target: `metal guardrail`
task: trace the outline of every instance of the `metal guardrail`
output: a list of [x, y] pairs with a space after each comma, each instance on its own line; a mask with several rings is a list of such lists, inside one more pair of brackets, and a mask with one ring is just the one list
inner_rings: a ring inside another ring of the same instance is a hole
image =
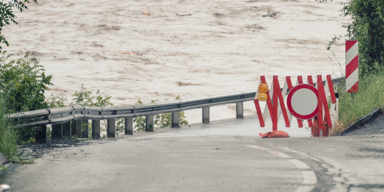
[[122, 118], [138, 116], [142, 116], [181, 111], [201, 108], [224, 104], [248, 101], [253, 99], [256, 92], [243, 92], [239, 93], [204, 98], [185, 100], [170, 102], [166, 102], [138, 105], [122, 106], [92, 107], [79, 105], [60, 108], [51, 108], [18, 113], [8, 115], [8, 118], [15, 119], [22, 119], [25, 124], [19, 125], [19, 127], [33, 126], [47, 124], [55, 124], [62, 123], [73, 120], [84, 119], [99, 119]]
[[[107, 128], [107, 137], [115, 137], [115, 118], [125, 118], [125, 134], [133, 134], [133, 123], [132, 118], [139, 116], [146, 116], [146, 128], [148, 131], [153, 123], [153, 114], [172, 113], [172, 127], [179, 127], [179, 111], [202, 108], [202, 119], [203, 123], [209, 123], [210, 120], [209, 107], [217, 105], [236, 103], [236, 118], [243, 118], [243, 102], [253, 100], [257, 92], [253, 91], [248, 92], [242, 92], [231, 94], [220, 95], [211, 97], [186, 100], [139, 105], [119, 106], [95, 107], [83, 106], [79, 105], [60, 108], [51, 108], [12, 114], [8, 114], [8, 118], [12, 119], [16, 122], [24, 122], [16, 126], [20, 128], [27, 128], [32, 126], [36, 126], [42, 128], [38, 132], [36, 138], [42, 142], [46, 142], [45, 133], [45, 126], [52, 123], [52, 138], [59, 138], [63, 136], [70, 136], [74, 135], [88, 137], [88, 130], [81, 132], [81, 120], [92, 120], [92, 138], [100, 138], [100, 119], [108, 119]], [[331, 80], [335, 84], [339, 83], [344, 77]]]

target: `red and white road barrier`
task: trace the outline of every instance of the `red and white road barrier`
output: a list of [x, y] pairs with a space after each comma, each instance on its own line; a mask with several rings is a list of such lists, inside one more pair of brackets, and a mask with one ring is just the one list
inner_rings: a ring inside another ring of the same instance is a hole
[[346, 41], [346, 52], [345, 56], [346, 70], [346, 91], [350, 93], [354, 93], [358, 92], [358, 62], [359, 64], [358, 57], [358, 41], [354, 40], [350, 40]]
[[[326, 82], [326, 86], [324, 87], [321, 75], [317, 75], [317, 80], [316, 89], [311, 76], [307, 76], [308, 84], [304, 84], [301, 76], [298, 76], [297, 81], [297, 86], [293, 87], [292, 85], [291, 78], [287, 75], [283, 89], [281, 91], [277, 75], [273, 77], [271, 87], [267, 93], [267, 101], [264, 111], [264, 115], [261, 110], [258, 99], [258, 95], [261, 93], [257, 90], [254, 101], [261, 128], [265, 126], [265, 121], [267, 120], [268, 114], [271, 116], [273, 131], [276, 131], [279, 117], [282, 112], [283, 114], [286, 126], [286, 127], [290, 127], [290, 123], [293, 115], [297, 118], [299, 128], [303, 127], [302, 120], [308, 120], [308, 126], [313, 127], [313, 119], [316, 115], [319, 127], [319, 135], [322, 136], [325, 132], [327, 137], [328, 131], [324, 132], [323, 119], [327, 118], [327, 126], [332, 128], [336, 120], [330, 116], [334, 117], [337, 109], [336, 99], [331, 76], [327, 74]], [[331, 94], [331, 109], [328, 109], [327, 96]], [[261, 75], [259, 85], [262, 83], [267, 83], [265, 77]], [[288, 90], [289, 92], [287, 100], [288, 112], [285, 106], [285, 97]]]
[[[278, 76], [274, 76], [273, 79], [272, 85], [270, 89], [266, 94], [267, 94], [267, 105], [265, 108], [264, 114], [262, 115], [258, 99], [259, 90], [257, 90], [254, 101], [257, 113], [259, 118], [260, 126], [263, 127], [265, 126], [265, 122], [267, 118], [268, 109], [272, 120], [273, 127], [273, 131], [277, 130], [278, 117], [280, 112], [278, 108], [279, 105], [278, 102], [279, 101], [281, 109], [282, 114], [283, 113], [287, 128], [288, 127], [290, 127], [290, 122], [288, 119], [288, 115], [285, 107], [283, 94], [282, 94], [278, 80]], [[259, 85], [262, 83], [266, 83], [265, 77], [261, 75]], [[272, 99], [271, 97], [270, 95], [272, 95]]]

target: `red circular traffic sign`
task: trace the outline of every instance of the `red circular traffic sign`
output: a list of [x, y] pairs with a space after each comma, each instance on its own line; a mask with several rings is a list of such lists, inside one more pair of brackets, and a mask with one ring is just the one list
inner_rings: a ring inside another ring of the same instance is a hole
[[289, 92], [287, 100], [287, 106], [292, 115], [301, 120], [305, 120], [310, 119], [316, 116], [318, 112], [318, 90], [314, 87], [311, 85], [306, 84], [302, 84], [296, 86]]

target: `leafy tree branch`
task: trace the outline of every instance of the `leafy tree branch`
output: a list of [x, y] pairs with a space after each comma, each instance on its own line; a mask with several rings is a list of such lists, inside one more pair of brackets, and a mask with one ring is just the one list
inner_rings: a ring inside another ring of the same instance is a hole
[[[348, 2], [342, 3], [343, 7], [340, 11], [341, 11], [343, 16], [350, 16], [352, 19], [352, 23], [343, 26], [348, 32], [343, 36], [349, 39], [352, 37], [359, 41], [359, 52], [360, 70], [361, 74], [365, 75], [370, 73], [376, 71], [377, 66], [384, 65], [384, 0], [349, 0]], [[335, 36], [329, 43], [328, 50], [336, 41], [341, 39], [341, 36]], [[320, 3], [328, 0], [315, 0]]]
[[[27, 0], [23, 0], [17, 1], [19, 0], [12, 0], [14, 1], [4, 2], [0, 2], [0, 44], [4, 44], [9, 47], [9, 43], [6, 39], [1, 33], [3, 28], [4, 27], [11, 24], [12, 23], [17, 24], [17, 21], [15, 20], [16, 16], [13, 11], [14, 7], [15, 8], [21, 12], [26, 9], [28, 9], [27, 5], [31, 1]], [[31, 2], [36, 3], [37, 3], [37, 0], [32, 0]], [[0, 53], [2, 50], [2, 46], [0, 46]]]

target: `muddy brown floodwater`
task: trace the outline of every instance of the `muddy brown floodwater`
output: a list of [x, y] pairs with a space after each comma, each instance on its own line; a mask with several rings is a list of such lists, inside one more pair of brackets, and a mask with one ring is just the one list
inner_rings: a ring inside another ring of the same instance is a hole
[[[23, 57], [26, 53], [38, 58], [48, 74], [53, 75], [53, 86], [46, 96], [53, 94], [65, 96], [69, 101], [74, 91], [79, 91], [82, 83], [89, 90], [94, 91], [99, 90], [112, 96], [112, 102], [116, 105], [131, 105], [140, 99], [145, 103], [154, 100], [160, 101], [173, 100], [178, 94], [183, 99], [195, 98], [234, 92], [255, 91], [258, 84], [259, 76], [265, 74], [269, 82], [273, 75], [278, 75], [282, 83], [285, 76], [331, 74], [335, 77], [341, 75], [337, 59], [344, 66], [344, 46], [339, 41], [332, 49], [336, 56], [326, 49], [328, 43], [334, 35], [343, 35], [347, 32], [341, 26], [350, 22], [350, 18], [341, 17], [339, 11], [342, 7], [339, 0], [319, 4], [313, 0], [145, 0], [128, 1], [107, 0], [39, 0], [39, 4], [32, 4], [24, 13], [17, 13], [18, 25], [5, 26], [3, 33], [11, 45], [5, 49], [16, 57]], [[215, 120], [235, 117], [235, 104], [215, 107], [211, 108], [211, 119]], [[192, 122], [201, 122], [201, 110], [186, 111], [187, 120]], [[245, 115], [255, 115], [254, 105], [250, 102], [245, 104]]]

